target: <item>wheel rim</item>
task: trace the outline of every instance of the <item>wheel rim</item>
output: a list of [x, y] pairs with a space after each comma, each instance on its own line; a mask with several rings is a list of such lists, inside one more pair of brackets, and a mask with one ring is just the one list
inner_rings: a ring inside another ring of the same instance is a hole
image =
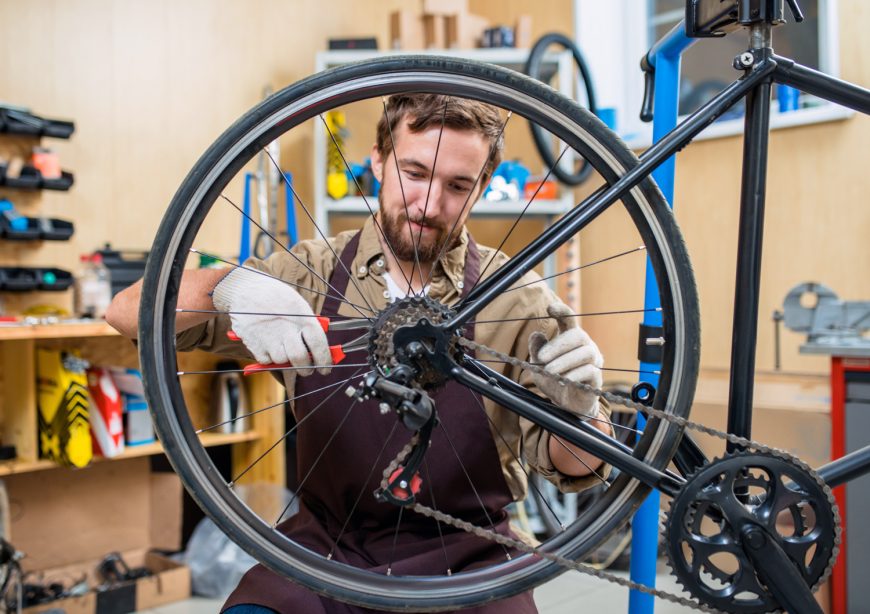
[[[167, 452], [180, 474], [195, 475], [195, 485], [187, 484], [198, 501], [225, 531], [232, 529], [240, 545], [275, 570], [316, 588], [326, 586], [330, 594], [357, 603], [386, 608], [382, 596], [386, 591], [392, 599], [431, 608], [448, 603], [472, 603], [482, 601], [487, 593], [504, 596], [521, 591], [561, 570], [550, 562], [529, 563], [528, 556], [482, 570], [443, 578], [388, 578], [354, 568], [341, 568], [283, 538], [261, 521], [208, 469], [212, 466], [193, 429], [179, 381], [168, 375], [176, 371], [173, 330], [175, 299], [173, 289], [195, 236], [212, 205], [252, 151], [273, 138], [275, 133], [322, 111], [326, 100], [345, 104], [363, 97], [387, 95], [402, 90], [446, 92], [498, 103], [510, 98], [517, 114], [535, 117], [545, 126], [565, 137], [570, 130], [581, 131], [574, 149], [598, 155], [597, 165], [624, 171], [624, 161], [595, 142], [594, 137], [561, 111], [541, 105], [539, 99], [499, 83], [444, 71], [429, 60], [417, 60], [417, 71], [388, 72], [396, 65], [383, 62], [337, 72], [333, 84], [308, 91], [304, 85], [294, 87], [292, 96], [285, 91], [258, 109], [267, 113], [262, 119], [235, 125], [228, 133], [242, 135], [218, 157], [212, 149], [204, 157], [209, 171], [201, 178], [189, 176], [172, 206], [176, 212], [170, 230], [161, 229], [161, 233], [170, 237], [168, 249], [157, 259], [151, 259], [146, 274], [145, 296], [154, 296], [153, 319], [142, 338], [142, 362], [146, 375], [149, 404], [155, 410], [156, 425]], [[693, 288], [673, 287], [669, 284], [682, 284], [673, 252], [656, 254], [668, 285], [662, 302], [669, 305], [670, 322], [682, 322], [669, 331], [675, 340], [670, 373], [664, 373], [663, 386], [671, 391], [665, 411], [682, 414], [693, 389], [697, 357], [691, 355], [692, 341], [679, 338], [694, 333], [685, 329], [688, 316], [681, 311], [692, 302]], [[602, 518], [584, 527], [576, 527], [548, 543], [548, 548], [570, 558], [584, 554], [610, 531], [611, 519]], [[632, 191], [637, 209], [630, 213], [641, 217], [653, 245], [666, 245], [669, 239], [648, 196], [640, 187]], [[646, 490], [622, 475], [600, 505], [600, 509], [630, 509]], [[638, 448], [652, 464], [661, 466], [671, 454], [676, 437], [673, 429], [660, 429]], [[294, 99], [288, 104], [277, 104], [275, 100]], [[333, 574], [341, 572], [339, 586]], [[533, 92], [547, 94], [542, 87]]]

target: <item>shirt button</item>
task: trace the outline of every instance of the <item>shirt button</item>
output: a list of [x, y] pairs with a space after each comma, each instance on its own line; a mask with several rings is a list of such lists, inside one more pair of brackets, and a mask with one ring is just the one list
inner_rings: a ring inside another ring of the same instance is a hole
[[375, 264], [379, 267], [383, 267], [384, 265], [384, 260], [382, 259], [378, 259]]
[[384, 298], [389, 299], [390, 297], [390, 293], [388, 290], [384, 290], [383, 294]]
[[358, 272], [360, 272], [358, 273], [362, 275], [366, 274], [367, 270], [368, 269], [364, 266], [360, 266]]
[[457, 287], [460, 289], [463, 289], [464, 287], [464, 281], [460, 281], [457, 283]]

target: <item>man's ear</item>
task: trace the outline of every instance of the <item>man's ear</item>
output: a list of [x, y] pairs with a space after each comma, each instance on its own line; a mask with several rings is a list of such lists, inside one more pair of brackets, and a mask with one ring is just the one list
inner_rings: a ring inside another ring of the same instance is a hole
[[376, 144], [372, 146], [371, 155], [371, 161], [373, 176], [381, 183], [383, 183], [383, 166], [384, 162], [378, 149]]

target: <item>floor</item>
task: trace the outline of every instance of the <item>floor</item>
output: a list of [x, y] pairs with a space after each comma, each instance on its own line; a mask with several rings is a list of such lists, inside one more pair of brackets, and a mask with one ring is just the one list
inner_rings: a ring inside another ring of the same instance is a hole
[[[535, 598], [540, 614], [575, 614], [579, 611], [590, 612], [628, 612], [628, 591], [624, 588], [587, 576], [574, 572], [568, 572], [537, 589], [535, 593]], [[140, 614], [213, 614], [219, 611], [221, 601], [195, 598], [190, 600], [146, 611]], [[697, 611], [666, 601], [657, 599], [655, 605], [655, 614], [681, 614]], [[657, 581], [657, 588], [674, 593], [679, 592], [679, 587], [670, 576], [660, 575]], [[619, 574], [626, 578], [628, 574]]]

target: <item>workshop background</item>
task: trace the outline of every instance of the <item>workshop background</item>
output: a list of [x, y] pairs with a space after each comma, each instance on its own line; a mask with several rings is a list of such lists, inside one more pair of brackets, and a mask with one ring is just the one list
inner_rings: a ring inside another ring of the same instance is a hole
[[[419, 2], [331, 0], [328, 5], [298, 0], [153, 0], [43, 0], [39, 2], [0, 1], [0, 105], [24, 106], [38, 116], [75, 122], [69, 139], [0, 134], [0, 161], [29, 160], [33, 146], [46, 146], [75, 181], [68, 190], [25, 190], [0, 184], [0, 195], [26, 217], [72, 220], [75, 232], [68, 240], [24, 242], [0, 239], [0, 268], [43, 267], [80, 277], [92, 263], [79, 257], [104, 249], [103, 259], [138, 258], [148, 250], [165, 209], [189, 168], [227, 126], [262, 99], [264, 85], [278, 89], [315, 72], [315, 53], [326, 50], [329, 39], [376, 38], [378, 50], [391, 49], [391, 15], [399, 11], [419, 14]], [[135, 348], [98, 321], [86, 328], [44, 323], [19, 327], [22, 313], [48, 303], [74, 314], [73, 292], [5, 292], [0, 287], [0, 314], [11, 320], [0, 329], [0, 444], [14, 447], [0, 464], [5, 493], [0, 509], [5, 537], [26, 555], [22, 566], [65, 584], [117, 551], [133, 567], [148, 566], [164, 579], [160, 585], [142, 579], [134, 596], [137, 612], [189, 596], [189, 572], [184, 566], [156, 553], [181, 550], [194, 527], [177, 481], [154, 444], [131, 446], [112, 462], [95, 461], [76, 471], [39, 457], [36, 382], [40, 350], [76, 349], [92, 363], [112, 365], [124, 371], [136, 368]], [[870, 209], [867, 205], [868, 118], [842, 112], [826, 119], [777, 128], [771, 133], [757, 363], [755, 439], [790, 450], [816, 466], [830, 457], [830, 358], [799, 353], [806, 336], [781, 329], [780, 364], [775, 368], [776, 311], [791, 288], [804, 281], [822, 282], [845, 300], [870, 300]], [[734, 134], [699, 141], [677, 156], [675, 212], [690, 253], [700, 293], [702, 332], [702, 372], [693, 418], [723, 429], [730, 355], [742, 137]], [[465, 11], [489, 26], [524, 24], [526, 41], [556, 30], [574, 37], [588, 57], [602, 107], [614, 108], [618, 124], [636, 113], [641, 75], [636, 63], [648, 45], [645, 2], [620, 0], [602, 5], [591, 0], [468, 0]], [[843, 79], [863, 85], [870, 83], [870, 5], [860, 0], [821, 1], [819, 13], [841, 16], [833, 24], [834, 65]], [[623, 284], [642, 284], [642, 270], [619, 266], [582, 275], [579, 309], [592, 313], [608, 306], [607, 295]], [[251, 431], [215, 440], [215, 451], [236, 464], [257, 456], [282, 429], [279, 421], [257, 418]], [[313, 133], [282, 141], [281, 159], [292, 168], [296, 189], [305, 203], [314, 198]], [[607, 253], [607, 232], [580, 245], [582, 261]], [[261, 469], [264, 481], [280, 485], [287, 479], [282, 459]], [[606, 357], [617, 365], [633, 362], [636, 341], [625, 340], [626, 355]], [[648, 135], [620, 133], [639, 152], [649, 144]], [[606, 339], [611, 332], [591, 319], [586, 327], [594, 339]], [[309, 220], [297, 211], [300, 238], [314, 236]], [[67, 611], [94, 611], [90, 592]], [[229, 232], [215, 247], [233, 250], [239, 236]], [[595, 187], [592, 181], [574, 191], [578, 201]], [[251, 390], [252, 398], [269, 398], [275, 391]]]

